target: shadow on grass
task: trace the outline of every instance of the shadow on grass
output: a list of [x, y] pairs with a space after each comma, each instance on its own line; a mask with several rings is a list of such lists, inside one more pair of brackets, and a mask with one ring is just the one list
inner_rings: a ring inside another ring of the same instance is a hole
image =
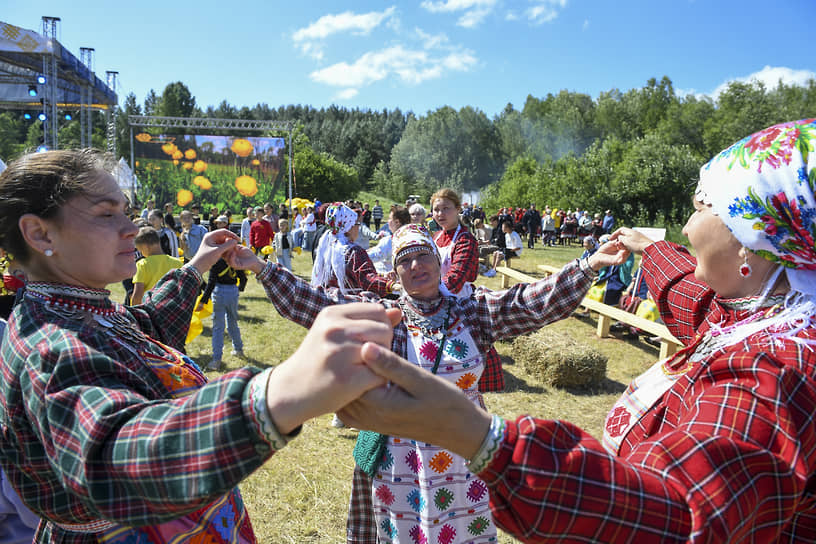
[[619, 395], [626, 391], [627, 385], [615, 380], [611, 380], [607, 376], [601, 383], [590, 387], [576, 388], [564, 388], [562, 389], [576, 396], [589, 397], [601, 394], [614, 394]]
[[532, 384], [516, 376], [505, 367], [504, 372], [505, 385], [504, 392], [508, 393], [513, 392], [538, 393], [544, 393], [548, 390], [540, 385]]

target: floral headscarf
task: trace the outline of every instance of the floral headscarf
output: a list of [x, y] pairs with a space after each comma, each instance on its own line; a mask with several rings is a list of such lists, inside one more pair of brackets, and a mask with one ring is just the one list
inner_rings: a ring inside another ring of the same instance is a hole
[[810, 295], [816, 295], [816, 200], [816, 118], [773, 125], [745, 138], [723, 151], [701, 168], [696, 197], [700, 202], [711, 205], [713, 213], [720, 217], [743, 246], [761, 256], [784, 267], [792, 290]]
[[345, 271], [346, 265], [345, 256], [352, 243], [345, 235], [357, 223], [358, 213], [340, 202], [335, 202], [326, 209], [325, 218], [325, 223], [328, 229], [326, 233], [319, 241], [316, 251], [312, 274], [311, 285], [316, 286], [327, 286], [332, 276], [337, 278], [338, 285], [341, 291], [345, 291]]

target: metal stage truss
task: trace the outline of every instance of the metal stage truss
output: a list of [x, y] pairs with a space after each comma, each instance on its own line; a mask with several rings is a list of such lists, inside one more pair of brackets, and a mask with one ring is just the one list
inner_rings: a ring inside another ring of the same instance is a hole
[[91, 147], [93, 111], [105, 111], [109, 125], [117, 102], [115, 90], [96, 76], [93, 71], [93, 48], [82, 47], [79, 60], [57, 41], [59, 17], [42, 17], [41, 33], [0, 21], [0, 107], [38, 111], [38, 116], [43, 123], [43, 145], [50, 149], [58, 149], [59, 109], [69, 113], [79, 111], [80, 131], [80, 146]]
[[274, 130], [287, 132], [288, 154], [288, 185], [289, 207], [290, 217], [292, 213], [293, 153], [292, 136], [294, 125], [290, 122], [286, 122], [267, 120], [253, 120], [206, 118], [193, 118], [158, 116], [128, 115], [128, 122], [130, 129], [130, 147], [131, 151], [130, 164], [131, 169], [135, 169], [134, 148], [134, 134], [133, 127], [152, 128], [176, 128], [196, 131], [213, 130], [248, 131], [267, 131]]

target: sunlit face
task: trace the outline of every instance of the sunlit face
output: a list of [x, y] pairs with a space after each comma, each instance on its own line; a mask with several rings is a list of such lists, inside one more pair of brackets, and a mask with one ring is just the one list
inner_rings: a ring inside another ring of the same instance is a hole
[[44, 258], [50, 280], [99, 289], [133, 276], [136, 271], [134, 238], [139, 230], [125, 213], [127, 201], [112, 175], [100, 171], [95, 189], [91, 195], [71, 198], [62, 207], [57, 217], [47, 221], [53, 256]]
[[[740, 254], [741, 245], [721, 219], [711, 211], [711, 207], [694, 199], [693, 204], [695, 209], [682, 230], [695, 251], [697, 262], [695, 277], [709, 285], [715, 292], [725, 297], [741, 297], [746, 283], [738, 274], [738, 269], [745, 259]], [[747, 294], [753, 294], [750, 290]]]
[[459, 219], [457, 207], [449, 200], [444, 198], [437, 198], [432, 205], [432, 214], [435, 221], [445, 230], [450, 230], [457, 227]]
[[161, 217], [155, 215], [151, 215], [147, 218], [150, 224], [154, 229], [159, 230], [162, 228], [163, 224]]
[[388, 224], [389, 228], [393, 234], [393, 232], [394, 232], [402, 226], [400, 222], [395, 216], [393, 212], [392, 211], [389, 215]]
[[270, 206], [264, 206], [264, 211], [266, 215], [270, 215], [272, 212], [272, 207]]
[[404, 292], [415, 298], [422, 300], [431, 300], [439, 296], [439, 285], [441, 276], [439, 260], [431, 251], [423, 252], [410, 253], [399, 259], [396, 263], [395, 268]]
[[409, 213], [411, 218], [411, 222], [417, 224], [422, 224], [425, 218], [425, 214], [420, 210], [415, 210], [410, 212]]

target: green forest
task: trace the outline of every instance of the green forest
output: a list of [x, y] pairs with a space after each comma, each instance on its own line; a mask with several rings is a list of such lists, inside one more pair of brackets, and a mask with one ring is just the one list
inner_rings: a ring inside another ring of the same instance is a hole
[[[800, 86], [732, 82], [716, 99], [677, 94], [669, 77], [648, 80], [642, 88], [626, 90], [612, 89], [595, 97], [567, 90], [537, 98], [531, 93], [520, 108], [510, 104], [492, 118], [478, 109], [466, 106], [458, 110], [445, 106], [422, 114], [392, 110], [349, 109], [337, 106], [319, 109], [306, 105], [236, 107], [225, 100], [216, 106], [199, 107], [191, 90], [182, 81], [169, 84], [161, 94], [151, 90], [141, 104], [133, 93], [126, 96], [117, 110], [117, 154], [130, 158], [130, 132], [126, 117], [132, 114], [285, 121], [294, 123], [294, 162], [298, 197], [332, 200], [349, 198], [364, 190], [401, 202], [410, 194], [420, 194], [424, 200], [443, 185], [461, 192], [482, 191], [482, 204], [491, 211], [500, 206], [525, 206], [529, 203], [595, 211], [611, 209], [617, 217], [645, 223], [680, 222], [690, 210], [690, 195], [701, 165], [722, 149], [748, 135], [774, 123], [816, 116], [816, 80]], [[0, 157], [7, 161], [40, 144], [43, 129], [38, 121], [24, 120], [21, 111], [0, 112]], [[59, 131], [60, 148], [79, 146], [79, 121], [63, 122]], [[96, 114], [94, 124], [93, 146], [105, 147], [105, 115]], [[275, 132], [249, 136], [286, 136]]]

